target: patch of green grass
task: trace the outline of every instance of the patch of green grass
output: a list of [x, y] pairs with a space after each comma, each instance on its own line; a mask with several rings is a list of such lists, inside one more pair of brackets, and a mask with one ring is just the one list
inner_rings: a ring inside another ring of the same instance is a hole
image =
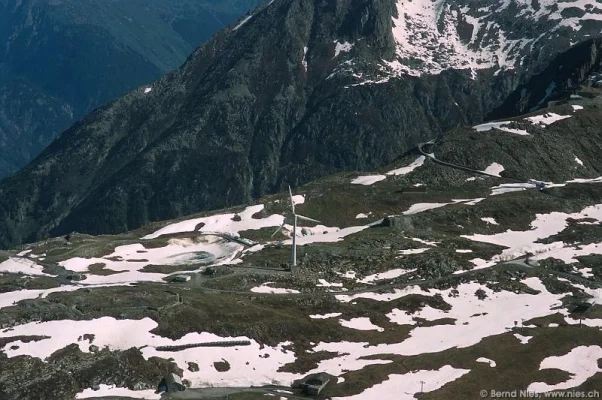
[[[547, 327], [551, 323], [555, 323], [561, 326], [567, 326], [564, 315], [559, 313], [554, 314], [542, 317], [531, 319], [523, 322], [523, 325], [534, 325], [538, 327]], [[520, 321], [519, 324], [520, 326]]]
[[106, 276], [110, 275], [117, 274], [124, 271], [117, 271], [105, 268], [107, 264], [101, 263], [93, 263], [95, 264], [91, 264], [88, 268], [90, 274], [97, 275]]
[[60, 284], [55, 278], [43, 276], [37, 277], [31, 277], [14, 274], [6, 274], [0, 276], [0, 293], [28, 289], [32, 290], [37, 289], [47, 289], [60, 286]]
[[[290, 264], [291, 254], [291, 246], [285, 246], [278, 247], [274, 246], [267, 246], [261, 251], [248, 254], [244, 256], [243, 260], [245, 265], [280, 269], [282, 264]], [[298, 258], [306, 249], [298, 248]]]
[[254, 230], [241, 231], [239, 233], [241, 237], [247, 239], [262, 243], [270, 241], [278, 240], [282, 236], [280, 235], [272, 237], [272, 234], [276, 231], [277, 227], [268, 227], [270, 228], [265, 228]]

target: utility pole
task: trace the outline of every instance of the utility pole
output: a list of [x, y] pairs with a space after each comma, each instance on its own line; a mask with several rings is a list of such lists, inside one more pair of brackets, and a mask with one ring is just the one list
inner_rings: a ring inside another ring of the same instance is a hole
[[423, 389], [425, 381], [420, 381], [421, 385], [421, 393], [424, 393]]

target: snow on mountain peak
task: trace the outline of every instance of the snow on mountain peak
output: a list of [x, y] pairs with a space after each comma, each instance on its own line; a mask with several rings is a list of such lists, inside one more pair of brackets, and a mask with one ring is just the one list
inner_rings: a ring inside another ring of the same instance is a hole
[[[592, 0], [575, 0], [571, 1], [543, 0], [536, 2], [529, 0], [495, 0], [485, 7], [476, 8], [468, 0], [396, 0], [397, 16], [392, 17], [392, 33], [396, 46], [396, 56], [394, 60], [383, 60], [381, 70], [388, 78], [408, 75], [412, 76], [435, 75], [449, 69], [471, 70], [474, 78], [477, 70], [495, 68], [499, 71], [520, 65], [533, 49], [544, 45], [562, 29], [562, 36], [568, 36], [565, 48], [588, 37], [592, 26], [599, 23], [598, 32], [602, 29], [602, 10]], [[384, 82], [381, 75], [380, 80], [365, 83]]]

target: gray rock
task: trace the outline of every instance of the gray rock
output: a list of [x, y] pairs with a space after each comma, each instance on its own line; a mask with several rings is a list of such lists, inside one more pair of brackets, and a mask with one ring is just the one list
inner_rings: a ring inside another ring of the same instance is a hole
[[414, 228], [412, 217], [395, 215], [396, 216], [388, 216], [383, 219], [381, 226], [386, 227], [390, 227], [401, 230], [410, 230]]
[[196, 372], [199, 371], [199, 367], [197, 363], [193, 362], [188, 362], [188, 370], [192, 372]]

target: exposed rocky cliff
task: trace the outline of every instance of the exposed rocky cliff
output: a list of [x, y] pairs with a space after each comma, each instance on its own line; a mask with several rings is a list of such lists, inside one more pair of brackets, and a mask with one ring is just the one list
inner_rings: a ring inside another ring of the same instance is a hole
[[[579, 95], [580, 91], [584, 87], [600, 87], [598, 75], [602, 69], [602, 39], [596, 38], [579, 44], [556, 57], [544, 71], [534, 76], [526, 82], [518, 86], [510, 96], [497, 108], [488, 115], [488, 119], [495, 119], [519, 115], [537, 110], [553, 102], [563, 101]], [[581, 94], [589, 97], [586, 91]]]
[[343, 170], [368, 170], [386, 164], [419, 142], [459, 125], [478, 123], [535, 73], [543, 71], [554, 55], [590, 34], [598, 22], [597, 8], [584, 8], [580, 17], [568, 17], [569, 2], [508, 3], [501, 1], [484, 5], [474, 1], [274, 0], [219, 34], [192, 54], [183, 67], [152, 84], [152, 91], [136, 90], [93, 113], [62, 134], [24, 170], [0, 184], [0, 244], [9, 245], [75, 230], [93, 233], [121, 232], [152, 221], [250, 201], [289, 184], [297, 185], [326, 174]]
[[151, 82], [182, 64], [190, 53], [199, 45], [257, 4], [258, 0], [229, 1], [157, 0], [66, 0], [58, 1], [36, 0], [0, 0], [0, 178], [21, 168], [37, 155], [55, 136], [91, 110], [140, 85]]

